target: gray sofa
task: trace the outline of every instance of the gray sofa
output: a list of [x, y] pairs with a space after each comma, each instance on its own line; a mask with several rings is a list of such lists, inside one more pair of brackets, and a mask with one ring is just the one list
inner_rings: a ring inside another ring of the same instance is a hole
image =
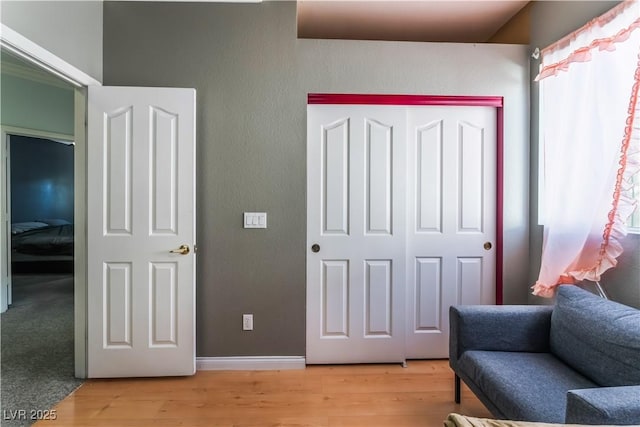
[[450, 365], [456, 375], [456, 402], [460, 403], [460, 378], [471, 389], [496, 418], [550, 423], [640, 425], [640, 310], [598, 297], [576, 286], [564, 285], [559, 288], [554, 306], [455, 306], [450, 308]]

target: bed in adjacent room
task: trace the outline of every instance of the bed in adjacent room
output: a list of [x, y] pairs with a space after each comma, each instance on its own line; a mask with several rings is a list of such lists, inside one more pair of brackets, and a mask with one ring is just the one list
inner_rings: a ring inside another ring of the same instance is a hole
[[61, 272], [73, 272], [74, 233], [73, 224], [63, 219], [42, 219], [28, 222], [15, 223], [11, 225], [12, 273]]

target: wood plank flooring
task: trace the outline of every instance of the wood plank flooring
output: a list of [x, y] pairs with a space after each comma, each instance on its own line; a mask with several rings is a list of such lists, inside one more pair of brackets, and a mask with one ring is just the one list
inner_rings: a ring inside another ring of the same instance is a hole
[[194, 427], [227, 426], [232, 427], [270, 426], [365, 427], [420, 427], [442, 426], [447, 415], [452, 412], [481, 417], [491, 417], [490, 413], [465, 386], [462, 392], [462, 404], [456, 405], [453, 400], [453, 375], [446, 360], [432, 361], [409, 361], [407, 369], [397, 365], [368, 365], [310, 366], [303, 370], [279, 371], [200, 371], [193, 377], [142, 379], [90, 380], [55, 407], [57, 420], [38, 421], [35, 427], [72, 426], [97, 427], [162, 427], [177, 426]]

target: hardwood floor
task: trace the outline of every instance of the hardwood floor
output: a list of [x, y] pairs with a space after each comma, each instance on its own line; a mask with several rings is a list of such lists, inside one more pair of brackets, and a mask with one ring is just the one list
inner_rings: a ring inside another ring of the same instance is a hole
[[303, 370], [279, 371], [199, 371], [194, 377], [140, 379], [90, 380], [54, 408], [57, 419], [37, 422], [36, 427], [70, 426], [151, 427], [185, 426], [189, 427], [232, 426], [236, 427], [261, 426], [382, 427], [442, 426], [447, 415], [452, 412], [481, 417], [491, 417], [490, 413], [465, 386], [462, 392], [462, 404], [456, 405], [453, 400], [453, 375], [446, 360], [432, 361], [409, 361], [407, 369], [397, 365], [368, 365], [310, 366]]

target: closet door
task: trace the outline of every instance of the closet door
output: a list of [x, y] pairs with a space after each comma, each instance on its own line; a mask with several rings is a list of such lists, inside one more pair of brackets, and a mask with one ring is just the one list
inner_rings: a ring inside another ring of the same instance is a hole
[[405, 360], [405, 262], [406, 110], [397, 106], [308, 105], [308, 117], [307, 258], [307, 363], [401, 362]]
[[407, 171], [408, 179], [407, 254], [407, 358], [448, 358], [449, 324], [449, 306], [456, 304], [495, 304], [496, 274], [496, 139], [496, 107], [446, 106], [426, 106], [408, 108], [409, 161]]
[[[356, 363], [401, 361], [408, 359], [448, 357], [449, 326], [448, 309], [454, 304], [494, 304], [496, 292], [497, 220], [497, 151], [498, 143], [496, 103], [492, 100], [491, 106], [425, 105], [308, 105], [307, 270], [307, 363]], [[413, 102], [416, 98], [399, 96]]]

